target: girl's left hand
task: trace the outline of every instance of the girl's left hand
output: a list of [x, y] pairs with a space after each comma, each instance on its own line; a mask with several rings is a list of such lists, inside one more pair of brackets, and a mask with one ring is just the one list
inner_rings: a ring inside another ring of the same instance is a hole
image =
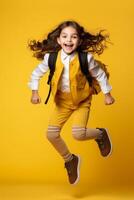
[[110, 93], [106, 93], [108, 94], [105, 94], [105, 103], [106, 105], [110, 105], [114, 103], [115, 101], [115, 100]]

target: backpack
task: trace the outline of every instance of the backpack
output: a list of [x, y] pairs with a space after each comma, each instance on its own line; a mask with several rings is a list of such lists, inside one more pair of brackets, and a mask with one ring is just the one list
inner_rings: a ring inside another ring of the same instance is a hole
[[[97, 80], [91, 76], [89, 71], [88, 68], [88, 63], [87, 56], [88, 52], [81, 52], [83, 51], [79, 52], [78, 50], [78, 54], [81, 70], [82, 72], [85, 76], [88, 82], [90, 87], [92, 87], [93, 91], [92, 93], [93, 95], [98, 94], [101, 90], [100, 86]], [[45, 102], [46, 105], [48, 101], [51, 93], [51, 81], [55, 70], [55, 66], [58, 53], [59, 52], [52, 52], [49, 54], [48, 63], [48, 64], [50, 71], [48, 78], [47, 84], [50, 85], [49, 93], [48, 94], [47, 98]], [[95, 60], [99, 66], [103, 69], [106, 74], [107, 78], [109, 78], [109, 72], [108, 72], [105, 64], [100, 61], [95, 59]]]

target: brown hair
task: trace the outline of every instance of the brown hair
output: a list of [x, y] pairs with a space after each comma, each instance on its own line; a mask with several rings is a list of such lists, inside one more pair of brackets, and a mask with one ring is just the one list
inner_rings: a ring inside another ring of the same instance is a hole
[[62, 30], [66, 27], [71, 26], [76, 29], [77, 32], [81, 41], [81, 44], [78, 46], [77, 51], [88, 51], [93, 53], [97, 53], [98, 55], [102, 54], [104, 50], [107, 46], [106, 47], [106, 42], [108, 42], [107, 38], [109, 38], [109, 35], [103, 35], [104, 30], [100, 30], [97, 34], [92, 34], [84, 30], [84, 27], [83, 27], [75, 21], [65, 21], [60, 24], [51, 32], [47, 35], [47, 38], [40, 42], [41, 41], [32, 40], [28, 42], [28, 46], [30, 49], [30, 50], [34, 51], [33, 56], [37, 58], [42, 60], [44, 57], [45, 53], [59, 51], [61, 48], [57, 41], [57, 37], [59, 37]]

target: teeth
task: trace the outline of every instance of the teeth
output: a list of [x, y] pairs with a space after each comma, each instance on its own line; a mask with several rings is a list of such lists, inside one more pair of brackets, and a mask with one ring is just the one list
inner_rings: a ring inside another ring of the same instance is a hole
[[74, 45], [69, 45], [65, 44], [65, 46], [72, 47]]

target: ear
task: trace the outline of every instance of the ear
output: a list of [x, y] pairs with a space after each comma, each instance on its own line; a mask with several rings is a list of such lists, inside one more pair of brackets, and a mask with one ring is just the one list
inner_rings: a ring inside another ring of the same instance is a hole
[[57, 41], [60, 46], [61, 44], [60, 39], [61, 38], [57, 37]]

